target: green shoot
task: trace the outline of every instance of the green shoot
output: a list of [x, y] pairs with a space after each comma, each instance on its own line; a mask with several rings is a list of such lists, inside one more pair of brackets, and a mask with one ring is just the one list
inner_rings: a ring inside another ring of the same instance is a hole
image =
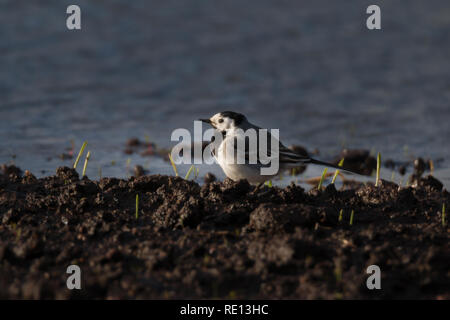
[[351, 225], [349, 226], [353, 225], [354, 215], [354, 210], [352, 210], [351, 213], [349, 225]]
[[131, 160], [129, 157], [126, 161], [126, 172], [128, 178], [130, 175], [130, 168]]
[[139, 196], [140, 195], [136, 194], [136, 208], [135, 215], [136, 219], [138, 219], [139, 205]]
[[327, 172], [327, 169], [329, 168], [325, 168], [323, 172], [320, 180], [318, 186], [318, 190], [321, 190], [322, 189], [322, 185], [325, 178], [325, 176]]
[[228, 298], [233, 300], [237, 299], [237, 295], [236, 291], [232, 290], [228, 293]]
[[170, 153], [168, 155], [172, 166], [176, 176], [178, 176], [178, 172], [175, 164]]
[[195, 168], [194, 165], [191, 165], [191, 166], [187, 173], [185, 177], [185, 180], [188, 180], [191, 173], [194, 168]]
[[20, 227], [18, 230], [17, 228], [16, 237], [16, 241], [18, 241], [19, 240], [21, 236], [22, 230]]
[[83, 154], [84, 150], [87, 145], [87, 141], [85, 141], [82, 146], [79, 152], [73, 167], [75, 170], [77, 166], [82, 154]]
[[339, 259], [335, 264], [334, 274], [335, 276], [336, 282], [341, 282], [342, 280], [342, 269], [341, 262]]
[[343, 217], [343, 209], [341, 209], [339, 213], [339, 217], [338, 220], [339, 222], [342, 221]]
[[198, 178], [199, 174], [199, 168], [195, 168], [195, 175], [194, 180]]
[[[339, 173], [339, 170], [336, 170], [332, 180], [331, 184], [334, 184], [337, 177]], [[342, 158], [339, 163], [338, 166], [341, 167], [342, 167], [345, 159], [343, 158]]]
[[381, 160], [381, 155], [378, 151], [377, 160], [377, 164], [376, 181], [375, 186], [378, 187], [379, 182], [380, 178], [380, 174]]
[[409, 149], [408, 145], [404, 145], [403, 147], [404, 157], [408, 158], [409, 156]]
[[85, 176], [87, 165], [90, 158], [90, 151], [88, 151], [86, 156], [83, 169], [82, 176], [83, 177]]
[[445, 227], [446, 225], [446, 218], [445, 207], [445, 203], [443, 203], [442, 208], [442, 226]]

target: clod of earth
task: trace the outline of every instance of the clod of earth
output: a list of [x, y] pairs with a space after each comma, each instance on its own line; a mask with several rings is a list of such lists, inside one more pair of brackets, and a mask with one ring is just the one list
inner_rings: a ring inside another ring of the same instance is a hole
[[[249, 185], [246, 181], [210, 182], [202, 186], [178, 177], [155, 175], [126, 179], [104, 178], [99, 181], [81, 179], [75, 170], [66, 167], [57, 169], [56, 175], [39, 179], [29, 172], [23, 176], [20, 168], [2, 165], [0, 176], [0, 298], [225, 298], [229, 297], [266, 299], [281, 298], [384, 298], [412, 299], [423, 298], [450, 298], [448, 270], [448, 228], [442, 225], [440, 213], [444, 202], [449, 203], [450, 195], [434, 177], [418, 178], [412, 186], [405, 188], [381, 179], [380, 186], [355, 184], [338, 191], [333, 184], [321, 192], [313, 189], [308, 192], [295, 184], [284, 188]], [[82, 271], [83, 290], [67, 290], [65, 269], [72, 264], [78, 265]], [[382, 273], [382, 290], [372, 291], [366, 288], [366, 267], [373, 264], [379, 265]], [[352, 209], [356, 219], [351, 227], [348, 223]], [[136, 220], [136, 194], [139, 194], [139, 214]], [[340, 210], [344, 218], [339, 222]]]

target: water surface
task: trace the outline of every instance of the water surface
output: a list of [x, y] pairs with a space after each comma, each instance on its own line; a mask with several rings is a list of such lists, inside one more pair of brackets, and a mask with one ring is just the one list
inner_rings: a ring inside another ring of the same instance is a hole
[[[125, 155], [123, 151], [126, 140], [135, 136], [144, 141], [146, 136], [162, 147], [169, 147], [171, 131], [178, 127], [192, 128], [192, 121], [223, 110], [233, 110], [245, 113], [251, 121], [263, 127], [280, 128], [282, 140], [287, 144], [301, 144], [309, 150], [319, 149], [321, 159], [330, 160], [344, 147], [380, 151], [383, 157], [403, 161], [419, 156], [435, 159], [436, 174], [449, 185], [450, 150], [448, 146], [450, 110], [450, 2], [443, 0], [421, 1], [377, 1], [382, 9], [382, 31], [370, 31], [365, 28], [366, 8], [371, 3], [364, 1], [204, 1], [82, 1], [78, 1], [82, 11], [82, 31], [68, 31], [65, 26], [66, 8], [72, 2], [59, 0], [31, 1], [0, 1], [0, 58], [0, 163], [12, 162], [39, 175], [52, 174], [57, 166], [72, 164], [73, 160], [64, 161], [57, 158], [74, 139], [77, 149], [85, 139], [93, 156], [87, 174], [95, 179], [101, 166], [103, 176], [126, 177], [126, 162], [144, 165], [153, 173], [172, 173], [171, 167], [161, 159]], [[211, 171], [223, 176], [218, 168], [201, 168], [202, 172]], [[320, 168], [312, 170], [311, 175], [320, 174]]]

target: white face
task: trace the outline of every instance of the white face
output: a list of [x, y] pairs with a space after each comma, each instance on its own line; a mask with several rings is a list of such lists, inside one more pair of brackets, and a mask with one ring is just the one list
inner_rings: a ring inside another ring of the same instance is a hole
[[233, 128], [235, 127], [234, 122], [234, 120], [228, 117], [224, 117], [219, 113], [217, 113], [209, 119], [211, 121], [211, 125], [220, 131], [225, 131], [231, 128]]

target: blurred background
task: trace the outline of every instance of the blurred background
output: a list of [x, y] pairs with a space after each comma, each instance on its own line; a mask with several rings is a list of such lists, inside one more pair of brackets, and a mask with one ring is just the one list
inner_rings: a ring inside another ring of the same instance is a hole
[[[383, 159], [405, 162], [418, 156], [434, 159], [437, 175], [448, 184], [450, 173], [450, 125], [450, 4], [448, 0], [374, 1], [336, 1], [332, 0], [288, 1], [260, 0], [256, 1], [148, 0], [118, 1], [13, 0], [0, 2], [0, 163], [13, 163], [40, 176], [52, 174], [57, 166], [74, 164], [69, 154], [77, 151], [86, 139], [92, 155], [87, 173], [89, 177], [108, 176], [125, 177], [129, 168], [139, 163], [150, 173], [172, 173], [172, 167], [160, 156], [143, 156], [141, 152], [124, 152], [131, 137], [153, 143], [152, 148], [168, 148], [174, 144], [169, 137], [175, 128], [193, 129], [193, 120], [208, 117], [219, 111], [232, 110], [244, 113], [254, 123], [266, 128], [279, 128], [282, 140], [289, 144], [301, 145], [309, 151], [319, 151], [318, 159], [331, 160], [344, 148], [364, 149], [382, 153]], [[75, 3], [81, 7], [82, 31], [69, 31], [66, 27], [66, 7]], [[381, 6], [382, 30], [366, 29], [366, 9], [371, 3]], [[200, 170], [223, 176], [217, 166]]]

